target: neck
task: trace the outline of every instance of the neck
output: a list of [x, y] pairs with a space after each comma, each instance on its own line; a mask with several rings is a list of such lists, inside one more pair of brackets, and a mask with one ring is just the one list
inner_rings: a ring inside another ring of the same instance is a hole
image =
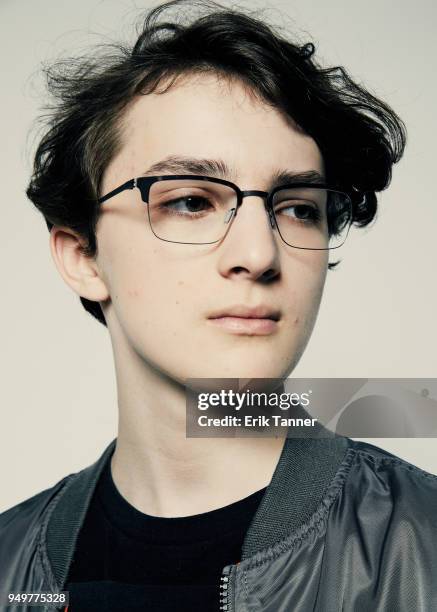
[[284, 443], [284, 437], [268, 438], [186, 438], [186, 404], [185, 387], [144, 361], [130, 346], [114, 352], [116, 369], [119, 413], [119, 427], [116, 446], [111, 462], [113, 481], [123, 497], [141, 512], [155, 516], [168, 517], [195, 515], [225, 506], [248, 496], [269, 484], [279, 459]]

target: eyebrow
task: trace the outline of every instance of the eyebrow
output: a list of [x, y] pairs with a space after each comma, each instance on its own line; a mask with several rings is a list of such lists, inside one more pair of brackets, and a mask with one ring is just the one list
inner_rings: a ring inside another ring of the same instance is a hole
[[[151, 165], [144, 173], [144, 175], [151, 175], [163, 173], [176, 174], [193, 174], [216, 177], [230, 180], [235, 179], [236, 173], [235, 169], [229, 167], [223, 160], [217, 159], [191, 158], [191, 157], [171, 155]], [[279, 169], [275, 171], [270, 180], [270, 189], [280, 185], [297, 183], [324, 184], [325, 180], [324, 175], [314, 169], [298, 172]]]

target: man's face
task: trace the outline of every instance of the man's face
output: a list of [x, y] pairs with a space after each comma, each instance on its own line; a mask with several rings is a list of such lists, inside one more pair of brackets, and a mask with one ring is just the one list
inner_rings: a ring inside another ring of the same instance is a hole
[[[197, 245], [166, 242], [157, 238], [150, 229], [145, 205], [138, 189], [123, 192], [103, 204], [97, 230], [99, 253], [97, 261], [110, 296], [103, 306], [115, 351], [123, 354], [132, 350], [145, 362], [179, 382], [189, 378], [277, 378], [289, 375], [306, 346], [316, 318], [327, 270], [327, 251], [298, 250], [285, 244], [271, 227], [262, 197], [246, 196], [224, 240], [216, 244]], [[140, 96], [130, 107], [123, 118], [122, 147], [105, 172], [101, 189], [103, 195], [131, 178], [141, 176], [153, 165], [169, 157], [221, 160], [233, 171], [227, 178], [244, 190], [270, 190], [275, 172], [282, 171], [294, 172], [315, 171], [323, 174], [323, 160], [315, 141], [298, 131], [281, 113], [257, 100], [238, 82], [226, 83], [211, 75], [186, 76], [165, 93]], [[211, 319], [211, 314], [225, 313], [236, 305], [251, 307], [264, 306], [280, 313], [279, 321], [257, 326], [234, 318]], [[155, 171], [151, 174], [171, 174], [176, 172]]]

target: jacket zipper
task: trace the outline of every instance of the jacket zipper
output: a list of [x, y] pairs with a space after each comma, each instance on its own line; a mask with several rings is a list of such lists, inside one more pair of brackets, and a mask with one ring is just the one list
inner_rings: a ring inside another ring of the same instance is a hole
[[232, 612], [232, 603], [231, 594], [232, 596], [231, 578], [236, 565], [227, 565], [222, 571], [220, 579], [220, 605], [219, 610], [225, 612]]

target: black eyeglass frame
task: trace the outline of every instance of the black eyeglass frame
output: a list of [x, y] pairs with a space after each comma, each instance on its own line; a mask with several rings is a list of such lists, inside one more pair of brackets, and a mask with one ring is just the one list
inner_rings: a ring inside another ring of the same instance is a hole
[[[226, 236], [233, 221], [237, 214], [238, 208], [242, 205], [244, 197], [253, 196], [260, 196], [265, 202], [265, 206], [268, 213], [272, 229], [277, 229], [280, 236], [284, 243], [291, 247], [306, 250], [334, 250], [342, 246], [347, 238], [352, 221], [352, 201], [348, 192], [332, 187], [330, 187], [323, 183], [300, 182], [283, 184], [275, 187], [269, 192], [258, 190], [242, 190], [235, 184], [225, 179], [200, 175], [183, 174], [185, 175], [174, 175], [144, 176], [131, 179], [96, 200], [100, 204], [126, 190], [139, 189], [141, 194], [141, 198], [144, 203], [148, 205], [150, 190], [153, 184], [160, 181], [173, 180], [202, 180], [217, 183], [230, 187], [235, 191], [237, 198], [237, 203], [235, 211], [230, 219], [228, 228], [222, 237], [215, 241], [202, 243], [194, 243], [166, 240], [155, 234], [150, 219], [150, 214], [148, 209], [149, 224], [154, 235], [159, 239], [168, 242], [183, 244], [214, 244], [223, 240]], [[294, 188], [309, 188], [322, 189], [339, 193], [347, 197], [350, 209], [350, 214], [346, 234], [343, 241], [339, 246], [323, 248], [300, 247], [292, 245], [285, 241], [280, 231], [276, 218], [273, 205], [273, 199], [275, 194], [280, 190]]]

